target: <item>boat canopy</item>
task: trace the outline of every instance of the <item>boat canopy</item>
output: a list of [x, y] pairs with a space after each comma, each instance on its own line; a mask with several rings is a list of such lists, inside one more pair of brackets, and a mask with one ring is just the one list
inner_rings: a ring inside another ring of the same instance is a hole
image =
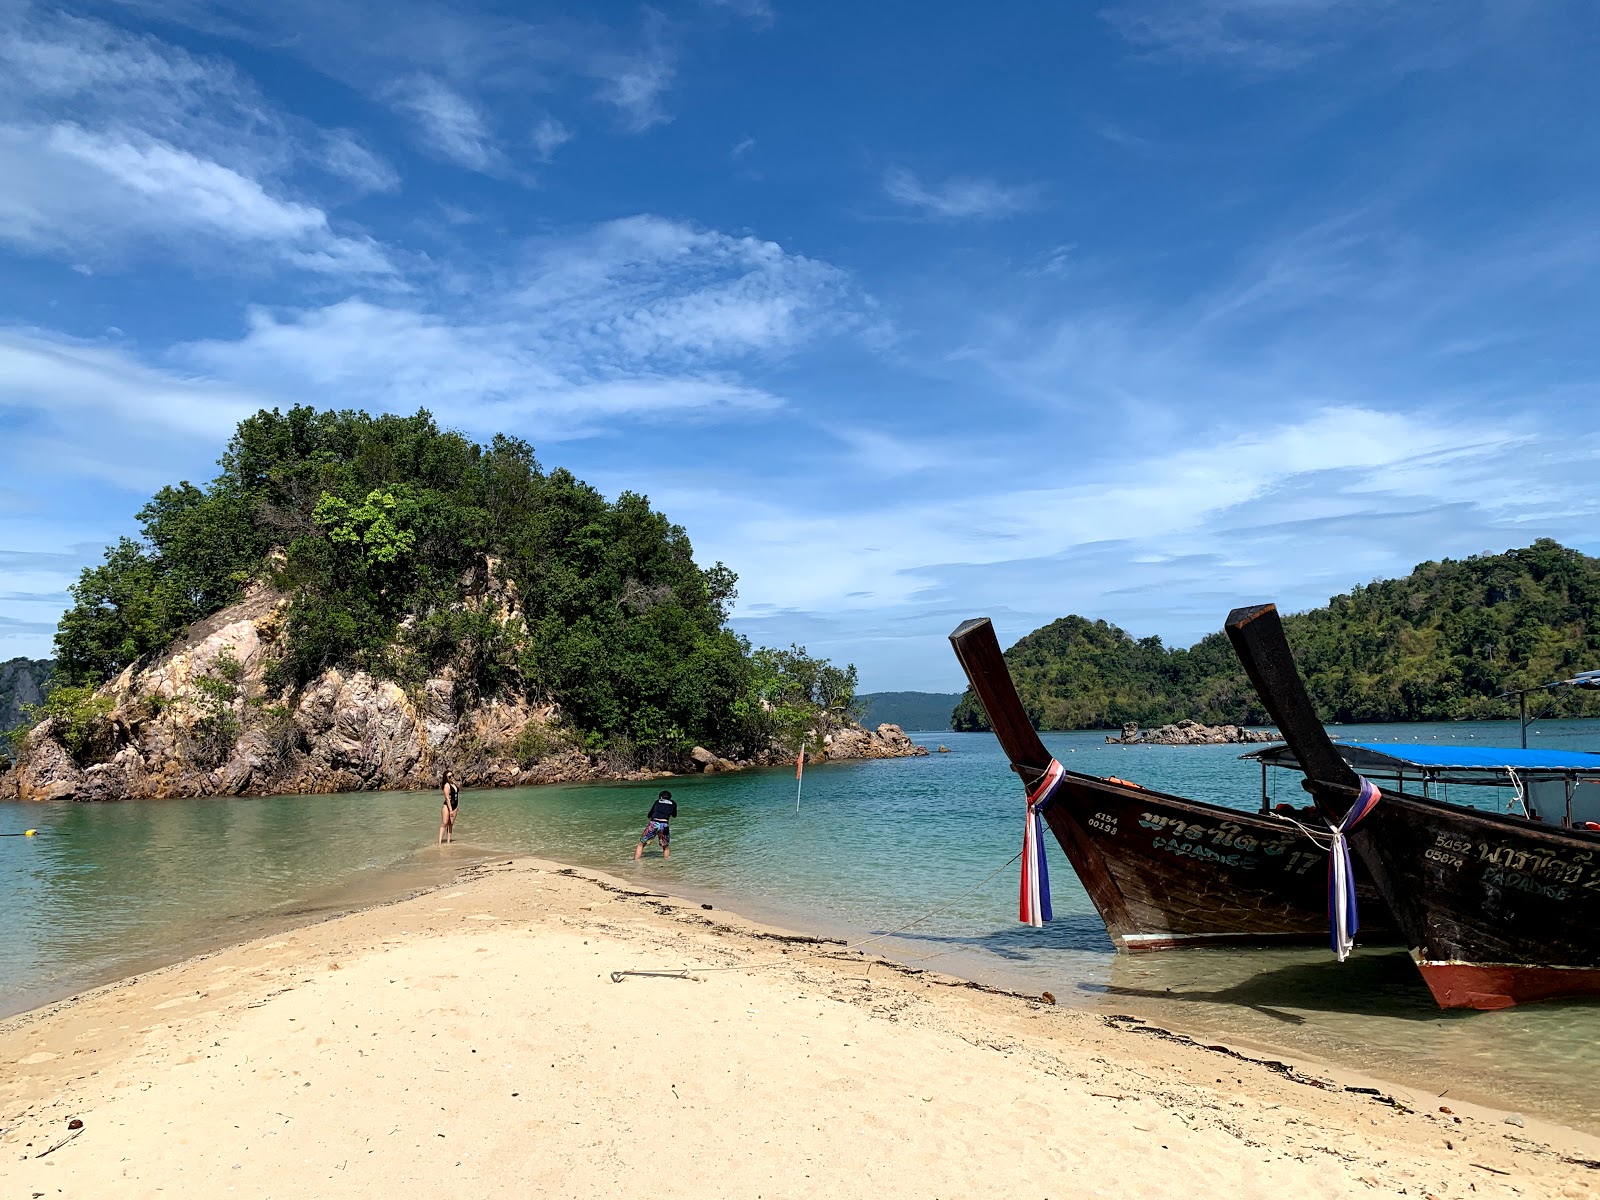
[[[1527, 750], [1493, 747], [1464, 747], [1427, 744], [1394, 744], [1335, 742], [1340, 755], [1359, 773], [1369, 776], [1392, 776], [1430, 777], [1454, 783], [1504, 784], [1512, 771], [1524, 780], [1582, 778], [1600, 782], [1600, 754], [1570, 751]], [[1299, 763], [1286, 745], [1277, 744], [1241, 755], [1271, 766], [1297, 768]]]
[[[1336, 749], [1355, 771], [1381, 785], [1397, 785], [1403, 792], [1407, 783], [1420, 784], [1424, 797], [1429, 795], [1431, 785], [1511, 787], [1516, 795], [1512, 807], [1535, 819], [1569, 826], [1588, 823], [1600, 825], [1600, 753], [1412, 744], [1335, 742]], [[1266, 804], [1265, 766], [1298, 768], [1298, 761], [1286, 745], [1276, 744], [1240, 756], [1263, 764], [1263, 808]]]

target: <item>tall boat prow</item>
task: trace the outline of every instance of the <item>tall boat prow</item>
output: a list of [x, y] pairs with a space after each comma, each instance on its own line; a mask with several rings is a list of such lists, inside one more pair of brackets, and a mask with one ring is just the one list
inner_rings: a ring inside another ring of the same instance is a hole
[[[1328, 833], [1341, 832], [1380, 888], [1428, 986], [1441, 1006], [1497, 1009], [1531, 1001], [1600, 994], [1600, 832], [1574, 827], [1573, 794], [1585, 781], [1600, 778], [1600, 756], [1506, 750], [1494, 761], [1436, 762], [1411, 775], [1424, 794], [1407, 792], [1399, 770], [1393, 790], [1381, 791], [1347, 764], [1319, 721], [1299, 674], [1274, 605], [1234, 609], [1225, 627], [1242, 664], [1299, 763]], [[1506, 815], [1442, 801], [1427, 794], [1429, 786], [1448, 782], [1451, 771], [1478, 776], [1497, 769], [1521, 802], [1522, 815]], [[1532, 780], [1564, 785], [1565, 805], [1544, 807], [1530, 797]], [[1348, 750], [1372, 757], [1375, 746]]]
[[949, 637], [953, 649], [989, 719], [991, 727], [1014, 770], [1030, 785], [1043, 776], [1053, 759], [1028, 717], [1011, 676], [989, 617], [965, 620]]
[[[1053, 768], [1060, 776], [1040, 812], [1077, 874], [1118, 950], [1139, 952], [1205, 945], [1261, 945], [1315, 942], [1328, 936], [1323, 886], [1328, 852], [1302, 836], [1291, 823], [1260, 813], [1161, 793], [1117, 777], [1104, 778], [1061, 769], [1033, 726], [1016, 689], [989, 619], [963, 621], [949, 639], [1012, 767], [1030, 790]], [[1382, 931], [1382, 903], [1369, 888], [1373, 933]]]

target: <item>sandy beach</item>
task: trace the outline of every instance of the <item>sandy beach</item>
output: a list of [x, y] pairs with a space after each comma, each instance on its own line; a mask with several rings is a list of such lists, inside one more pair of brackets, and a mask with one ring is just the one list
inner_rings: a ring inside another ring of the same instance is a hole
[[[0, 1023], [0, 1176], [6, 1197], [579, 1196], [1156, 1197], [1591, 1196], [1600, 1184], [1600, 1138], [1296, 1062], [1275, 1065], [1122, 1021], [916, 972], [846, 947], [793, 936], [607, 877], [531, 858], [466, 869], [452, 887], [217, 952], [95, 990]], [[689, 978], [612, 974], [690, 968]]]

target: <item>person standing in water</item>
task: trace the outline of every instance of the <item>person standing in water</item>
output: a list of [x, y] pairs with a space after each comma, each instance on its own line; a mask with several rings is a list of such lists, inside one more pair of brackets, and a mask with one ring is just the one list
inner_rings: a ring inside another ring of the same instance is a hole
[[459, 803], [460, 788], [455, 784], [451, 773], [447, 771], [444, 776], [443, 789], [443, 798], [439, 836], [439, 843], [443, 844], [448, 841], [453, 842], [453, 827]]
[[639, 860], [646, 845], [654, 838], [658, 838], [662, 849], [663, 857], [670, 857], [670, 834], [669, 821], [677, 815], [677, 806], [669, 791], [663, 790], [659, 794], [649, 813], [647, 824], [635, 849], [634, 860]]

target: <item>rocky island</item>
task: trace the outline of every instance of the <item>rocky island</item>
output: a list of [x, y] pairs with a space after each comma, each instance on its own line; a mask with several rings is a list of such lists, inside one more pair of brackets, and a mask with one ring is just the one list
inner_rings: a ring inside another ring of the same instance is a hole
[[1269, 743], [1281, 740], [1276, 731], [1258, 731], [1230, 724], [1211, 726], [1189, 719], [1143, 731], [1137, 722], [1125, 722], [1120, 736], [1106, 736], [1106, 744], [1128, 745], [1143, 744], [1166, 745], [1239, 744]]
[[164, 488], [140, 514], [144, 539], [123, 541], [81, 577], [57, 638], [57, 680], [0, 776], [0, 798], [34, 800], [302, 793], [437, 787], [448, 770], [462, 786], [505, 786], [735, 769], [794, 761], [802, 746], [810, 761], [899, 757], [928, 753], [890, 723], [868, 731], [853, 718], [856, 672], [807, 655], [803, 648], [755, 648], [726, 628], [735, 577], [724, 566], [697, 567], [684, 532], [629, 493], [610, 503], [564, 471], [543, 472], [526, 444], [499, 436], [486, 448], [438, 428], [426, 412], [407, 418], [297, 410], [260, 413], [242, 423], [211, 486]]

